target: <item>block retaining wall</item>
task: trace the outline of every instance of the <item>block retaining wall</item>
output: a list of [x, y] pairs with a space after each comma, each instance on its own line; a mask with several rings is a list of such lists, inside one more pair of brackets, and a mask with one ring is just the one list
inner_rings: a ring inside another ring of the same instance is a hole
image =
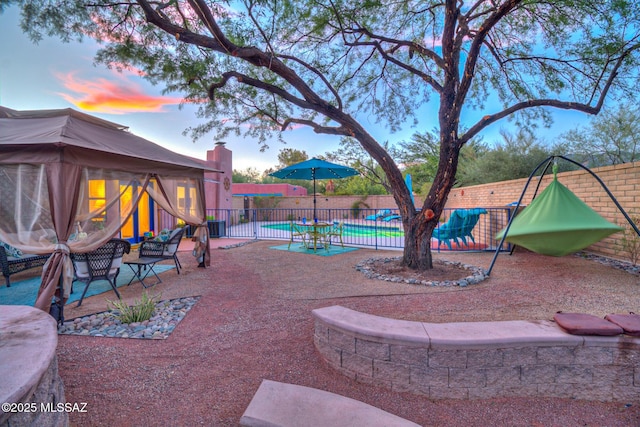
[[481, 399], [497, 397], [552, 397], [599, 401], [640, 402], [640, 339], [622, 335], [614, 337], [579, 336], [567, 334], [552, 321], [514, 321], [451, 323], [435, 324], [389, 319], [358, 312], [339, 306], [333, 306], [312, 311], [315, 321], [314, 341], [317, 349], [328, 364], [343, 374], [360, 382], [383, 386], [399, 392], [410, 392], [427, 396], [432, 399]]

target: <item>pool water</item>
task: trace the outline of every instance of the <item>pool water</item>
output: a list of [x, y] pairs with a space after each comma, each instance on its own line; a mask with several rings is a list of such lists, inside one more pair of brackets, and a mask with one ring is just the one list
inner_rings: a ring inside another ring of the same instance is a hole
[[[377, 227], [370, 225], [362, 225], [345, 223], [343, 226], [343, 236], [350, 237], [367, 237], [371, 236], [394, 237], [400, 237], [404, 236], [404, 232], [401, 229], [392, 227]], [[290, 227], [289, 223], [277, 223], [273, 224], [267, 224], [260, 226], [264, 228], [278, 230], [289, 231]]]

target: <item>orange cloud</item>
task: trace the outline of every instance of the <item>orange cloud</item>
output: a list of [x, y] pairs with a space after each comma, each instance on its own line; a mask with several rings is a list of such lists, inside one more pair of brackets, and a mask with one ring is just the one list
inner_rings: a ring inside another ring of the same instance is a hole
[[63, 98], [82, 110], [94, 112], [113, 114], [123, 114], [131, 112], [164, 112], [163, 108], [168, 105], [176, 105], [183, 101], [181, 97], [174, 97], [151, 95], [146, 94], [140, 86], [136, 84], [121, 78], [120, 81], [113, 81], [103, 78], [89, 80], [78, 78], [74, 72], [63, 75], [61, 74], [57, 76], [62, 82], [65, 88], [74, 93], [59, 93]]

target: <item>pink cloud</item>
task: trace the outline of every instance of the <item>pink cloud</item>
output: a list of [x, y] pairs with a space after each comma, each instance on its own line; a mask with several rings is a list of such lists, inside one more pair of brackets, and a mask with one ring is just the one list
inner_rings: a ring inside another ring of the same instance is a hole
[[132, 112], [163, 112], [165, 106], [179, 104], [183, 98], [146, 94], [140, 86], [123, 78], [118, 81], [114, 81], [104, 78], [99, 78], [88, 80], [77, 77], [76, 73], [70, 73], [57, 75], [66, 89], [73, 93], [59, 93], [63, 98], [82, 110], [96, 112], [112, 114], [122, 114]]

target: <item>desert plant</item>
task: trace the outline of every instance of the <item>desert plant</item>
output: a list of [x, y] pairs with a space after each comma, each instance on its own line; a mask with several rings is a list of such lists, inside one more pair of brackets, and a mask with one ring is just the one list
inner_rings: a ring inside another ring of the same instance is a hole
[[160, 294], [153, 296], [149, 296], [145, 291], [139, 301], [135, 301], [134, 305], [130, 306], [121, 300], [115, 301], [107, 300], [109, 306], [111, 306], [111, 309], [118, 313], [111, 313], [120, 318], [121, 322], [128, 324], [128, 323], [141, 322], [150, 319], [155, 311], [155, 307], [160, 296]]
[[365, 197], [355, 201], [352, 205], [351, 208], [352, 217], [354, 218], [358, 218], [361, 210], [362, 208], [366, 208], [369, 209], [370, 207], [365, 201], [367, 197], [365, 195]]
[[[621, 226], [624, 228], [620, 242], [621, 251], [625, 254], [627, 259], [635, 266], [640, 259], [640, 237], [629, 223], [627, 223]], [[636, 214], [631, 214], [630, 218], [637, 226], [640, 222], [640, 215]], [[619, 250], [615, 251], [619, 253]]]

